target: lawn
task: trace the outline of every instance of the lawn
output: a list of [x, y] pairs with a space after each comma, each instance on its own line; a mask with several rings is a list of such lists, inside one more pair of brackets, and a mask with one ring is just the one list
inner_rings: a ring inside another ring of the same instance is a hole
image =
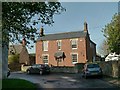
[[32, 90], [36, 90], [37, 89], [35, 84], [32, 83], [28, 81], [21, 79], [3, 79], [2, 82], [2, 90], [6, 90], [10, 89], [19, 90], [17, 89], [23, 90], [21, 89]]

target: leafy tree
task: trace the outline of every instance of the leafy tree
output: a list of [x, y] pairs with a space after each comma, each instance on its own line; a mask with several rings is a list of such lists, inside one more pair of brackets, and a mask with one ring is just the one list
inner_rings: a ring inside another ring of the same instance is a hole
[[104, 36], [105, 36], [107, 40], [108, 48], [110, 51], [111, 52], [113, 52], [120, 53], [120, 14], [115, 14], [112, 19], [110, 23], [107, 24], [103, 30], [104, 34]]
[[[3, 2], [2, 5], [2, 25], [3, 41], [7, 41], [9, 40], [11, 42], [17, 41], [21, 42], [21, 38], [23, 38], [23, 37], [27, 39], [29, 44], [29, 40], [31, 40], [35, 42], [36, 41], [36, 37], [40, 35], [39, 34], [37, 31], [36, 27], [33, 27], [36, 25], [41, 23], [45, 24], [52, 25], [54, 22], [53, 18], [54, 14], [59, 14], [63, 11], [65, 10], [61, 5], [61, 3], [57, 2]], [[35, 18], [33, 20], [33, 17], [37, 17]]]
[[3, 46], [2, 53], [2, 70], [3, 68], [2, 77], [5, 78], [6, 78], [6, 75], [8, 67], [8, 48], [9, 42], [14, 42], [16, 41], [21, 42], [21, 39], [24, 38], [26, 39], [28, 44], [31, 43], [28, 41], [32, 41], [35, 42], [37, 37], [38, 35], [39, 37], [39, 33], [37, 32], [37, 28], [34, 26], [40, 23], [44, 24], [51, 25], [54, 23], [53, 16], [56, 14], [61, 14], [63, 10], [64, 12], [65, 10], [62, 6], [60, 2], [2, 2], [2, 48]]

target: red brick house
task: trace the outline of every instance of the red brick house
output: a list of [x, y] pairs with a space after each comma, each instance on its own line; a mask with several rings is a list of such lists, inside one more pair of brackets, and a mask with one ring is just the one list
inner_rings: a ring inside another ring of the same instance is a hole
[[37, 41], [36, 44], [36, 62], [37, 64], [41, 64], [43, 63], [55, 66], [74, 66], [74, 64], [79, 63], [86, 63], [86, 62], [95, 60], [96, 54], [96, 44], [92, 41], [90, 39], [87, 26], [87, 24], [85, 21], [84, 25], [84, 29], [83, 31], [67, 32], [63, 33], [51, 34], [45, 35], [42, 27], [41, 29], [40, 36]]
[[22, 44], [15, 45], [11, 45], [10, 44], [8, 53], [9, 57], [11, 55], [17, 55], [18, 53], [19, 57], [19, 61], [18, 59], [19, 63], [19, 64], [23, 64], [30, 65], [34, 63], [36, 61], [32, 61], [34, 60], [30, 54], [29, 55], [28, 51], [26, 47], [26, 43], [25, 38], [22, 40]]

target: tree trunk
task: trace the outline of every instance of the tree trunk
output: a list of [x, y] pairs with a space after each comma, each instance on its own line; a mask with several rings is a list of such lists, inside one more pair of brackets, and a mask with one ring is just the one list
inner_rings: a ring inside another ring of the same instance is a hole
[[7, 78], [8, 66], [8, 42], [7, 44], [3, 44], [2, 49], [2, 78]]

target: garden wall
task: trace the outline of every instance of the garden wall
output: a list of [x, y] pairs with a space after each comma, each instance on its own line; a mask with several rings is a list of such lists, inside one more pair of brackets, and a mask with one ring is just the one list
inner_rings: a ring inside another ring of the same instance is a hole
[[103, 61], [98, 64], [101, 66], [101, 67], [103, 71], [103, 74], [109, 76], [117, 78], [120, 77], [120, 61], [109, 61], [107, 62]]

